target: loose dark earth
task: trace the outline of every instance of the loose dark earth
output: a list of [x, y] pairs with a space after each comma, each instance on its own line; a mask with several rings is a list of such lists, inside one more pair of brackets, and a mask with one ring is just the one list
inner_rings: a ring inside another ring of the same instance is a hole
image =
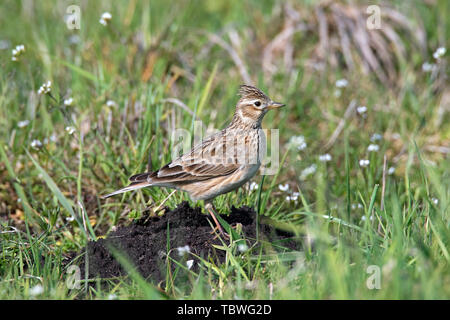
[[[225, 259], [225, 251], [213, 247], [213, 245], [222, 245], [221, 241], [215, 237], [208, 219], [212, 220], [206, 215], [201, 213], [201, 207], [191, 208], [187, 202], [182, 202], [176, 209], [166, 212], [162, 217], [145, 217], [124, 227], [120, 227], [115, 231], [110, 233], [107, 238], [89, 243], [87, 248], [89, 269], [88, 278], [112, 278], [125, 275], [127, 273], [111, 252], [111, 247], [128, 259], [143, 277], [153, 282], [158, 283], [164, 280], [168, 271], [167, 265], [169, 261], [172, 274], [177, 269], [177, 278], [187, 274], [186, 270], [178, 267], [174, 260], [185, 266], [187, 260], [193, 260], [192, 270], [198, 271], [198, 256], [218, 264], [222, 263]], [[256, 243], [256, 215], [253, 209], [245, 206], [240, 209], [233, 207], [229, 215], [221, 215], [232, 227], [241, 224], [243, 233], [247, 245], [250, 249]], [[292, 234], [277, 230], [269, 225], [260, 224], [260, 238], [279, 244], [288, 249], [298, 249], [299, 241], [292, 239]], [[190, 253], [184, 253], [177, 249], [189, 246]], [[81, 270], [84, 270], [84, 257], [81, 257]], [[170, 259], [166, 256], [169, 251]]]

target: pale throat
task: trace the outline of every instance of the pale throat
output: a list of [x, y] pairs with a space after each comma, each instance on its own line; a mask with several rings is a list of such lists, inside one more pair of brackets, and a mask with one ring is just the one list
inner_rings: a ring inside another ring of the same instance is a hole
[[237, 114], [239, 117], [241, 122], [244, 126], [252, 128], [252, 129], [261, 128], [261, 123], [264, 116], [264, 113], [263, 113], [256, 119], [253, 117], [249, 117], [244, 115], [243, 111], [240, 108], [238, 111], [237, 109]]

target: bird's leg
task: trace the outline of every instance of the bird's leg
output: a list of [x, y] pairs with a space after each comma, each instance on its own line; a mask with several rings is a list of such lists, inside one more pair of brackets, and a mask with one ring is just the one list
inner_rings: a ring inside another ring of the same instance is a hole
[[214, 213], [214, 208], [211, 202], [207, 202], [205, 205], [206, 210], [209, 212], [215, 223], [217, 228], [222, 236], [226, 238], [229, 238], [229, 235], [225, 233], [223, 229], [217, 219]]

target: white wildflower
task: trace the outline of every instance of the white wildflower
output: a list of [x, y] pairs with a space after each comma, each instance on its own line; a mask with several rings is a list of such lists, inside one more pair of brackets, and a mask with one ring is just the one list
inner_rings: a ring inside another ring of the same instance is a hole
[[290, 202], [291, 201], [297, 202], [299, 194], [298, 192], [293, 192], [292, 195], [288, 196], [286, 196], [286, 201]]
[[21, 128], [25, 127], [31, 122], [28, 120], [22, 120], [24, 121], [19, 121], [17, 124], [18, 127]]
[[445, 55], [446, 51], [446, 48], [444, 47], [440, 47], [433, 53], [433, 57], [437, 60], [441, 58], [441, 57]]
[[357, 112], [362, 115], [363, 113], [364, 115], [367, 111], [367, 107], [365, 106], [360, 106], [358, 107], [357, 108]]
[[288, 190], [289, 189], [289, 185], [287, 183], [283, 185], [281, 183], [279, 186], [279, 190], [280, 190], [284, 192]]
[[377, 133], [375, 133], [371, 136], [370, 141], [374, 142], [377, 141], [378, 141], [382, 139], [382, 135]]
[[38, 91], [38, 95], [39, 93], [40, 95], [50, 93], [52, 85], [51, 81], [47, 81], [46, 83], [42, 84]]
[[368, 152], [378, 152], [379, 150], [379, 146], [376, 144], [370, 144], [367, 149]]
[[431, 72], [436, 69], [436, 64], [430, 63], [428, 62], [426, 62], [422, 64], [422, 71], [425, 72]]
[[177, 252], [178, 252], [179, 256], [184, 256], [186, 254], [190, 253], [190, 247], [188, 245], [184, 245], [186, 246], [176, 248]]
[[187, 268], [190, 270], [192, 267], [194, 263], [194, 260], [187, 260], [186, 263]]
[[370, 163], [371, 162], [367, 159], [363, 159], [359, 160], [359, 165], [362, 167], [367, 167]]
[[117, 299], [117, 295], [112, 293], [108, 295], [107, 299], [110, 300], [116, 300]]
[[73, 98], [71, 97], [68, 98], [64, 100], [64, 105], [67, 106], [71, 106], [73, 103]]
[[351, 208], [352, 210], [361, 209], [363, 208], [363, 205], [360, 203], [356, 203], [358, 204], [353, 203], [352, 205], [351, 203]]
[[288, 144], [298, 149], [299, 150], [304, 150], [307, 146], [304, 136], [300, 135], [298, 136], [292, 136], [289, 141]]
[[[361, 221], [366, 221], [366, 216], [365, 215], [361, 217]], [[370, 221], [373, 221], [374, 220], [374, 216], [372, 214], [369, 218]]]
[[335, 85], [338, 89], [339, 88], [347, 87], [348, 83], [349, 82], [345, 79], [340, 79], [336, 81]]
[[71, 222], [75, 220], [76, 219], [72, 216], [68, 217], [67, 217], [64, 219], [68, 222]]
[[395, 167], [390, 167], [388, 170], [388, 174], [391, 175], [395, 173]]
[[56, 142], [57, 141], [57, 137], [55, 133], [53, 133], [50, 137], [50, 141], [52, 142]]
[[23, 45], [17, 45], [12, 51], [12, 56], [11, 60], [14, 61], [18, 61], [19, 56], [23, 54], [25, 51], [25, 46]]
[[245, 244], [242, 243], [238, 245], [238, 248], [239, 252], [244, 252], [248, 250], [248, 246]]
[[32, 148], [37, 149], [41, 148], [42, 146], [42, 142], [39, 140], [35, 139], [30, 143], [32, 144], [30, 144]]
[[104, 12], [101, 16], [100, 21], [99, 19], [100, 24], [101, 24], [105, 26], [107, 26], [109, 22], [112, 18], [112, 15], [108, 12]]
[[80, 43], [80, 37], [76, 34], [72, 35], [68, 38], [70, 44], [76, 44]]
[[312, 165], [306, 168], [301, 172], [300, 179], [302, 180], [306, 179], [309, 175], [311, 175], [315, 173], [317, 168], [316, 164], [312, 164]]
[[39, 284], [33, 287], [29, 290], [29, 294], [32, 296], [37, 296], [43, 293], [44, 291], [43, 285]]
[[249, 190], [252, 191], [257, 190], [259, 186], [258, 185], [256, 182], [251, 182], [249, 186]]
[[68, 134], [71, 135], [75, 132], [75, 128], [71, 126], [67, 126], [65, 129]]
[[116, 106], [116, 102], [112, 100], [108, 100], [106, 103], [106, 104], [108, 107], [112, 107]]
[[439, 201], [439, 199], [435, 198], [433, 198], [431, 199], [434, 204], [437, 205], [438, 205]]
[[327, 153], [328, 154], [320, 155], [319, 156], [319, 161], [324, 162], [328, 162], [332, 160], [332, 159], [331, 155]]

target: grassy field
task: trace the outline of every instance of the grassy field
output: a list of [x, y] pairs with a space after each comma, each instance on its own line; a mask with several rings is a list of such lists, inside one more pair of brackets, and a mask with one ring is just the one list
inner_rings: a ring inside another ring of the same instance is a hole
[[[0, 299], [135, 299], [139, 298], [234, 299], [450, 299], [450, 160], [450, 101], [448, 55], [450, 37], [449, 1], [392, 1], [389, 7], [380, 2], [346, 1], [337, 6], [313, 1], [124, 1], [55, 1], [7, 0], [0, 3], [0, 199]], [[126, 185], [130, 175], [166, 164], [171, 158], [173, 130], [182, 128], [193, 134], [195, 125], [201, 119], [205, 129], [222, 129], [232, 117], [239, 85], [250, 81], [287, 106], [280, 112], [269, 112], [262, 123], [265, 128], [279, 130], [279, 169], [275, 175], [254, 176], [259, 189], [245, 188], [216, 198], [215, 204], [220, 213], [229, 213], [231, 206], [260, 206], [260, 214], [294, 228], [303, 239], [305, 251], [279, 254], [269, 250], [258, 255], [239, 254], [234, 243], [227, 244], [227, 263], [215, 266], [204, 265], [200, 272], [191, 272], [190, 281], [179, 287], [169, 283], [161, 287], [131, 272], [129, 278], [117, 280], [108, 288], [97, 285], [69, 289], [67, 270], [62, 261], [71, 253], [80, 251], [89, 240], [107, 236], [112, 229], [142, 216], [144, 208], [156, 209], [163, 203], [172, 209], [188, 195], [156, 187], [102, 201], [100, 196]], [[368, 30], [366, 7], [378, 4], [382, 15], [380, 29]], [[68, 7], [73, 4], [80, 6], [79, 27], [75, 24]], [[101, 24], [99, 20], [105, 11], [112, 15]], [[51, 88], [41, 86], [51, 80]]]

